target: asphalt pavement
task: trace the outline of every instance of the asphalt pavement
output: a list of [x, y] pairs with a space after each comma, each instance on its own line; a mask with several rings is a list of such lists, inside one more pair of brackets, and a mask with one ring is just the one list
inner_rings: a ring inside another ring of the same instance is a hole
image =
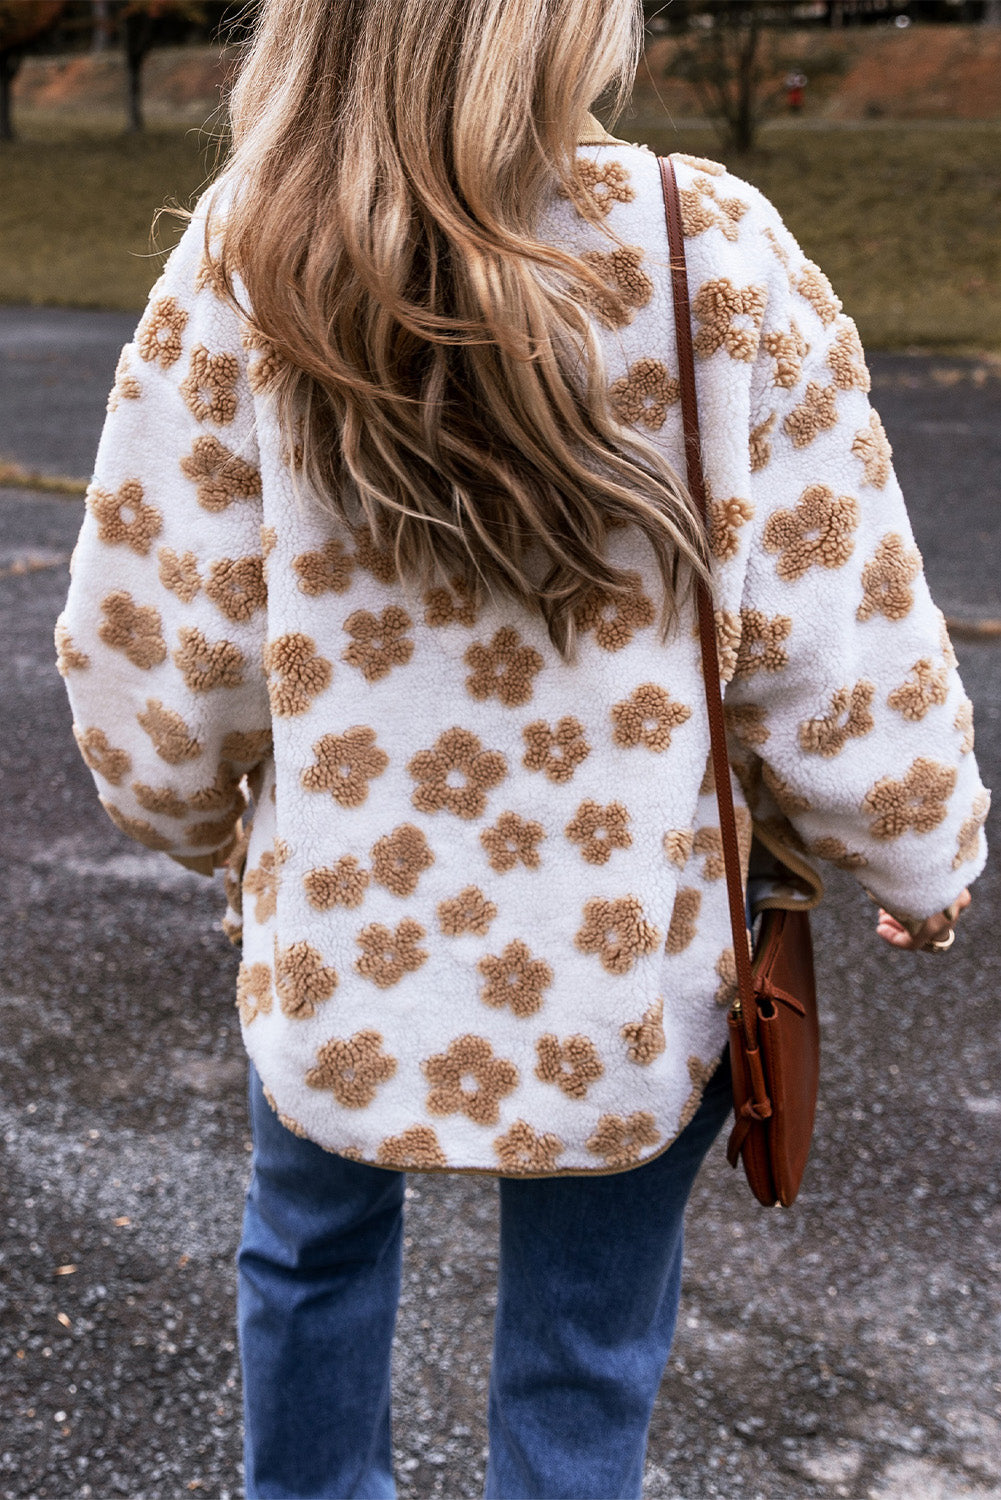
[[[31, 490], [0, 489], [0, 872], [0, 1412], [0, 1496], [151, 1500], [242, 1495], [232, 1269], [248, 1161], [244, 1063], [233, 999], [237, 955], [218, 931], [219, 890], [121, 838], [102, 813], [70, 735], [70, 717], [50, 645], [83, 503]], [[872, 936], [872, 908], [850, 878], [835, 873], [815, 925], [825, 1041], [821, 1104], [806, 1186], [792, 1211], [759, 1209], [717, 1145], [697, 1186], [689, 1220], [684, 1298], [677, 1339], [653, 1421], [645, 1492], [649, 1500], [1001, 1500], [1001, 1031], [999, 1023], [998, 863], [977, 883], [975, 904], [948, 959], [894, 954]], [[406, 1274], [396, 1353], [396, 1469], [401, 1500], [451, 1500], [481, 1494], [496, 1247], [496, 1190], [489, 1179], [410, 1177]], [[934, 593], [947, 613], [966, 623], [1001, 617], [1001, 368], [974, 359], [873, 355], [874, 398], [887, 427]], [[0, 308], [0, 457], [41, 471], [87, 477], [119, 348], [136, 321], [128, 315]], [[1001, 640], [957, 639], [964, 680], [977, 708], [977, 749], [987, 785], [1001, 782]]]

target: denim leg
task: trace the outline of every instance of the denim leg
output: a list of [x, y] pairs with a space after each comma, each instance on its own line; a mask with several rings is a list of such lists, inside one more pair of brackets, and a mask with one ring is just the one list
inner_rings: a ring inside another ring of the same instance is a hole
[[649, 1420], [672, 1340], [680, 1295], [684, 1209], [699, 1166], [731, 1108], [729, 1064], [725, 1055], [693, 1119], [666, 1152], [645, 1166], [610, 1176], [501, 1181], [501, 1240], [499, 1289], [489, 1403], [490, 1449], [485, 1493], [488, 1500], [636, 1500], [640, 1496]]
[[401, 1274], [404, 1174], [351, 1162], [293, 1134], [282, 1125], [266, 1101], [256, 1071], [250, 1067], [250, 1105], [255, 1152], [238, 1260], [238, 1317], [244, 1388], [246, 1487], [248, 1500], [388, 1500], [394, 1496], [390, 1431], [390, 1359]]

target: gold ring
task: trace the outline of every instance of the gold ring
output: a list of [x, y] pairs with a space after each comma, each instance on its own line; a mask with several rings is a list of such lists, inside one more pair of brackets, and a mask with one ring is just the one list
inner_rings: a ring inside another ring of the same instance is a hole
[[933, 941], [925, 945], [927, 951], [935, 953], [942, 953], [946, 951], [951, 947], [955, 940], [955, 928], [949, 930], [948, 935], [943, 939]]

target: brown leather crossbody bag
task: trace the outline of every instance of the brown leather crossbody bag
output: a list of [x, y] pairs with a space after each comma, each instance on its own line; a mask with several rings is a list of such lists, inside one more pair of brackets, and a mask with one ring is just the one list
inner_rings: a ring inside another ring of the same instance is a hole
[[[790, 1206], [798, 1192], [810, 1148], [819, 1079], [819, 1032], [809, 917], [805, 910], [766, 909], [752, 956], [749, 946], [723, 706], [713, 604], [708, 587], [700, 583], [697, 599], [700, 641], [737, 980], [737, 995], [727, 1016], [735, 1121], [726, 1152], [732, 1166], [741, 1158], [752, 1191], [761, 1204]], [[688, 488], [706, 522], [706, 490], [702, 466], [689, 295], [680, 202], [672, 161], [659, 158], [669, 241]]]

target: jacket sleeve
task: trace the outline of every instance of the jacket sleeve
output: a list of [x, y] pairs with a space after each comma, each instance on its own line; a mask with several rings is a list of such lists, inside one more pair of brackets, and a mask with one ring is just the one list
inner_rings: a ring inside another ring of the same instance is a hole
[[71, 569], [71, 588], [56, 630], [59, 667], [66, 680], [77, 742], [109, 816], [128, 836], [205, 871], [232, 844], [245, 802], [242, 779], [270, 750], [270, 718], [262, 661], [266, 597], [260, 534], [260, 479], [252, 398], [237, 314], [215, 295], [203, 256], [204, 217], [197, 212], [154, 289], [133, 340], [122, 352]]
[[896, 915], [920, 919], [947, 906], [980, 871], [987, 855], [982, 828], [990, 804], [974, 760], [972, 706], [964, 691], [943, 618], [931, 599], [880, 419], [868, 402], [869, 378], [857, 333], [818, 267], [809, 263], [773, 211], [764, 233], [770, 262], [769, 293], [753, 372], [751, 414], [751, 535], [738, 619], [723, 622], [731, 643], [726, 708], [737, 760], [756, 822], [786, 829], [804, 851], [853, 871], [872, 895]]

